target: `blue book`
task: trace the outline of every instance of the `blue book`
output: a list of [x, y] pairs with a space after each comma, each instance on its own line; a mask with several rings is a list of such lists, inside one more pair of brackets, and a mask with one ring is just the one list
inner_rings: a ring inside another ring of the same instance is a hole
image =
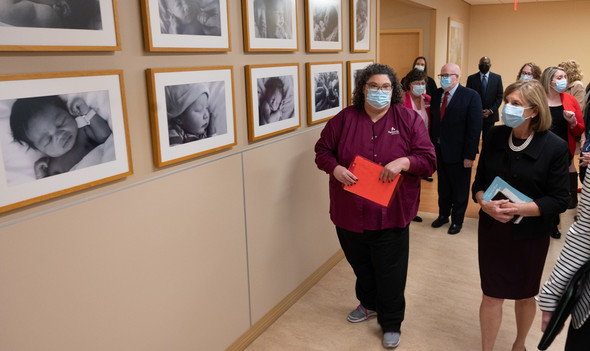
[[[497, 175], [484, 193], [482, 198], [486, 201], [498, 200], [503, 199], [507, 199], [513, 203], [523, 203], [532, 202], [533, 200], [513, 187], [501, 178]], [[517, 225], [522, 220], [522, 216], [517, 216], [511, 221]]]

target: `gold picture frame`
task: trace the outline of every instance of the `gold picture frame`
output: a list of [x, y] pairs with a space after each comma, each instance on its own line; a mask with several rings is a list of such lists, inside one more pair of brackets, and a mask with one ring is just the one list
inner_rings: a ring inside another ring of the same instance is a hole
[[[5, 6], [15, 6], [14, 11], [20, 12], [21, 16], [9, 15], [4, 18], [0, 12], [0, 51], [120, 51], [121, 47], [116, 0], [86, 0], [70, 4], [62, 5], [36, 4], [37, 7], [23, 6], [16, 10], [17, 3]], [[46, 14], [55, 13], [52, 20], [45, 21], [39, 17], [41, 13]], [[59, 17], [59, 21], [54, 19]]]
[[[202, 23], [189, 17], [184, 21], [182, 15], [171, 9], [166, 8], [163, 2], [158, 0], [141, 0], [142, 16], [145, 50], [152, 52], [224, 52], [231, 51], [231, 45], [230, 24], [228, 8], [229, 0], [217, 0], [211, 3], [207, 9], [212, 15], [203, 17], [206, 23]], [[201, 18], [202, 16], [195, 15], [192, 17]]]
[[276, 51], [299, 51], [298, 38], [298, 11], [297, 0], [242, 0], [244, 47], [245, 52]]
[[301, 126], [300, 116], [299, 81], [299, 63], [286, 63], [284, 64], [258, 65], [249, 65], [245, 66], [248, 110], [248, 129], [250, 141], [256, 141], [293, 130]]
[[323, 122], [331, 118], [343, 109], [343, 61], [336, 61], [332, 62], [306, 63], [307, 81], [307, 88], [308, 124], [311, 125]]
[[351, 52], [370, 52], [371, 34], [371, 0], [351, 0], [350, 7], [350, 38]]
[[[234, 78], [232, 66], [213, 66], [211, 67], [165, 68], [154, 68], [146, 70], [151, 121], [152, 139], [154, 162], [158, 168], [232, 147], [237, 144], [234, 91]], [[191, 109], [191, 115], [186, 114]]]
[[352, 106], [352, 99], [355, 88], [356, 73], [360, 70], [364, 69], [369, 65], [375, 62], [372, 60], [356, 60], [352, 61], [348, 61], [347, 64], [348, 90], [347, 88], [348, 98], [348, 104]]
[[[0, 213], [129, 176], [133, 174], [122, 70], [57, 73], [9, 75], [0, 76], [0, 165]], [[35, 131], [41, 136], [49, 124], [61, 131], [51, 150], [42, 139], [35, 139], [30, 132]], [[41, 118], [47, 124], [31, 123]]]
[[306, 47], [307, 52], [339, 52], [343, 51], [343, 31], [342, 0], [305, 0]]

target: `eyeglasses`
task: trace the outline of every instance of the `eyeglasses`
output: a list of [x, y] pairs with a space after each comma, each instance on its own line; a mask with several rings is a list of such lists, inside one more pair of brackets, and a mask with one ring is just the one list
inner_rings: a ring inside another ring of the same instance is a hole
[[445, 78], [453, 76], [459, 76], [456, 74], [438, 74], [438, 78], [441, 79], [441, 78]]
[[393, 87], [389, 84], [385, 84], [381, 86], [375, 83], [367, 83], [366, 85], [370, 88], [368, 89], [387, 91], [391, 91]]

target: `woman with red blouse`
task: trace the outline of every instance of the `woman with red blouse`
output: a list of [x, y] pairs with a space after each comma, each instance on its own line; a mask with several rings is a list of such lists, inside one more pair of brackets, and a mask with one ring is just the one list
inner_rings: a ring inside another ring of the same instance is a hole
[[[575, 97], [565, 92], [568, 86], [567, 75], [563, 69], [558, 67], [548, 67], [544, 71], [541, 77], [541, 83], [546, 91], [552, 119], [552, 125], [550, 130], [567, 142], [570, 150], [570, 165], [569, 169], [570, 189], [570, 203], [567, 208], [574, 208], [573, 202], [577, 203], [577, 174], [576, 169], [572, 161], [576, 146], [576, 142], [575, 138], [582, 135], [585, 129], [582, 112], [579, 104]], [[561, 234], [557, 228], [557, 223], [552, 234], [552, 238], [560, 238]]]

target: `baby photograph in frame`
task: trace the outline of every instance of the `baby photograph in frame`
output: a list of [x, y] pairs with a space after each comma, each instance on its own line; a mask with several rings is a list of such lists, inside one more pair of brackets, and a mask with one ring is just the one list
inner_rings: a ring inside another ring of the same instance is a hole
[[299, 77], [298, 64], [278, 64], [274, 65], [246, 65], [246, 75], [248, 112], [249, 137], [250, 141], [254, 141], [298, 128], [300, 124], [299, 101]]
[[124, 103], [122, 71], [91, 71], [86, 72], [0, 76], [0, 212], [124, 177], [132, 174], [126, 111]]
[[233, 89], [233, 68], [229, 66], [173, 68], [150, 69], [146, 71], [148, 82], [154, 156], [154, 163], [159, 167], [196, 157], [236, 145], [235, 119]]

